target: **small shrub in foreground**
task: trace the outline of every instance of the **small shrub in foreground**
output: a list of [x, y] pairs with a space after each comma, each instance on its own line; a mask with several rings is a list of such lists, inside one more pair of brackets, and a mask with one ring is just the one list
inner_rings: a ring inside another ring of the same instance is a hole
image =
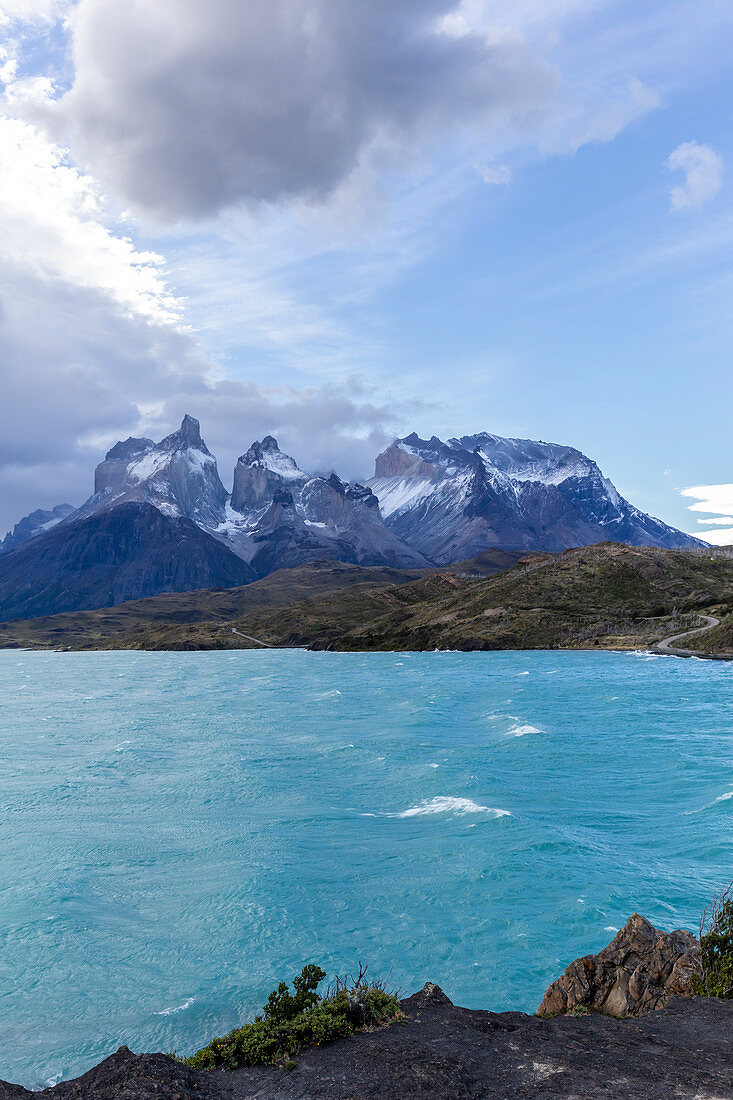
[[699, 972], [693, 977], [693, 988], [695, 993], [704, 996], [727, 998], [733, 998], [733, 883], [713, 899], [709, 908], [705, 908], [701, 913], [699, 936], [701, 946]]
[[216, 1038], [203, 1048], [183, 1061], [188, 1067], [208, 1070], [220, 1067], [232, 1069], [242, 1066], [281, 1063], [292, 1069], [292, 1056], [309, 1046], [318, 1045], [351, 1036], [357, 1031], [384, 1025], [400, 1018], [401, 1010], [397, 995], [386, 991], [383, 982], [365, 982], [366, 968], [360, 967], [358, 979], [346, 980], [338, 979], [322, 999], [317, 992], [317, 987], [325, 977], [325, 972], [319, 967], [309, 964], [292, 983], [294, 992], [283, 981], [270, 995], [264, 1009], [264, 1015], [222, 1037]]

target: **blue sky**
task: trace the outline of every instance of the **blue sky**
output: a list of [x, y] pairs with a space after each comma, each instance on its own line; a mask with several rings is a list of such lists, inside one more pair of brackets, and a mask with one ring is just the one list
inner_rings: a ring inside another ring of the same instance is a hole
[[406, 0], [398, 9], [381, 0], [166, 0], [119, 5], [111, 0], [0, 0], [0, 361], [6, 398], [0, 445], [0, 528], [32, 509], [87, 496], [92, 467], [111, 442], [130, 434], [163, 435], [187, 410], [198, 417], [226, 484], [235, 458], [255, 438], [272, 431], [304, 467], [366, 478], [375, 455], [394, 434], [455, 435], [484, 431], [570, 443], [590, 454], [634, 504], [682, 528], [733, 543], [730, 407], [733, 74], [733, 8], [720, 2], [623, 4], [598, 0]]

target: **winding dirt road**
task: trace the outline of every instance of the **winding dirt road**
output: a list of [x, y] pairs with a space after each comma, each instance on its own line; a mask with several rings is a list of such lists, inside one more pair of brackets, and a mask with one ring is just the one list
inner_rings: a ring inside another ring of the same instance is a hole
[[717, 656], [674, 645], [675, 642], [692, 637], [720, 624], [720, 620], [710, 615], [699, 614], [699, 618], [704, 620], [704, 624], [694, 629], [679, 633], [661, 640], [652, 647], [655, 651], [680, 656], [713, 657]]

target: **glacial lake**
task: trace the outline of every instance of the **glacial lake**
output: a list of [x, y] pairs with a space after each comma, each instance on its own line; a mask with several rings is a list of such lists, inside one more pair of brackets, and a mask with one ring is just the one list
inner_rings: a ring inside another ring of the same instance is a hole
[[253, 1015], [280, 978], [288, 979], [310, 960], [334, 974], [354, 970], [360, 961], [408, 993], [436, 980], [458, 1004], [534, 1011], [545, 989], [572, 958], [602, 948], [635, 909], [665, 929], [697, 926], [699, 907], [733, 876], [733, 664], [619, 653], [518, 652], [355, 655], [299, 652], [55, 654], [0, 652], [0, 1032], [3, 1036], [0, 1077], [33, 1087], [77, 1075], [120, 1046], [187, 1053]]

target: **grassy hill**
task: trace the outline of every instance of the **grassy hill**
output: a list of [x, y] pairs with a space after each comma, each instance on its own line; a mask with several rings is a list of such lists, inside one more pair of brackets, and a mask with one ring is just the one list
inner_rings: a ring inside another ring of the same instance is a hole
[[[0, 646], [106, 649], [224, 649], [252, 647], [243, 633], [275, 646], [301, 646], [347, 650], [417, 649], [636, 648], [697, 624], [696, 611], [707, 610], [720, 616], [733, 612], [733, 561], [682, 551], [628, 547], [607, 543], [562, 553], [496, 557], [496, 553], [430, 573], [319, 563], [277, 573], [246, 587], [156, 597], [108, 609], [0, 625]], [[486, 573], [516, 561], [512, 567], [487, 577]], [[694, 640], [701, 649], [708, 633]]]
[[361, 567], [347, 563], [315, 562], [294, 569], [278, 571], [257, 582], [233, 588], [218, 588], [171, 594], [122, 603], [116, 606], [89, 611], [71, 612], [25, 620], [0, 622], [0, 647], [57, 648], [110, 648], [115, 638], [133, 639], [151, 629], [169, 628], [173, 636], [188, 624], [218, 623], [239, 618], [267, 609], [295, 603], [307, 597], [316, 598], [354, 588], [372, 589], [406, 583], [423, 575], [421, 570], [404, 571], [385, 567]]

